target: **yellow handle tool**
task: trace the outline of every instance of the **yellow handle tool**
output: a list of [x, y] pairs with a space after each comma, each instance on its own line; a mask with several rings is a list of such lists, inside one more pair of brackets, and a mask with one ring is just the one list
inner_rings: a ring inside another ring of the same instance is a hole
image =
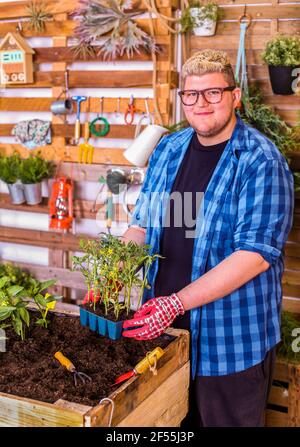
[[163, 348], [157, 347], [152, 351], [146, 354], [146, 357], [144, 358], [136, 365], [134, 369], [122, 375], [116, 379], [113, 385], [115, 385], [123, 382], [136, 375], [138, 375], [144, 373], [148, 368], [152, 370], [153, 374], [155, 375], [157, 374], [156, 367], [157, 360], [164, 354]]
[[76, 369], [73, 363], [59, 351], [57, 351], [54, 355], [54, 356], [60, 363], [63, 366], [69, 371], [71, 372], [75, 372], [76, 370]]

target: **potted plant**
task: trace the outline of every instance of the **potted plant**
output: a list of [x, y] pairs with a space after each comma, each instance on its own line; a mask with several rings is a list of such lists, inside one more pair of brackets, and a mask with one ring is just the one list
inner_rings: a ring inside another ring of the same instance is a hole
[[274, 94], [289, 95], [294, 93], [292, 84], [298, 74], [296, 68], [300, 66], [300, 39], [296, 36], [289, 36], [279, 35], [268, 43], [265, 50], [262, 54], [263, 60], [268, 64], [270, 80], [272, 88]]
[[217, 21], [220, 17], [219, 9], [217, 4], [212, 2], [203, 3], [199, 2], [193, 2], [190, 6], [183, 11], [181, 19], [181, 32], [183, 33], [192, 30], [196, 36], [211, 36], [215, 34]]
[[25, 198], [22, 185], [19, 179], [19, 173], [21, 164], [21, 160], [20, 155], [16, 153], [9, 157], [3, 156], [0, 157], [0, 179], [6, 183], [9, 191], [10, 197], [12, 203], [17, 205], [21, 204], [25, 202]]
[[52, 162], [44, 160], [39, 153], [35, 155], [30, 155], [28, 159], [23, 160], [20, 167], [20, 171], [19, 175], [24, 187], [24, 192], [27, 204], [32, 205], [39, 204], [42, 200], [41, 184], [42, 180], [48, 178], [52, 175], [54, 170], [54, 166]]
[[[123, 320], [128, 318], [131, 311], [133, 286], [138, 289], [138, 298], [137, 307], [139, 307], [145, 287], [149, 287], [147, 280], [147, 276], [150, 266], [159, 255], [149, 255], [149, 246], [140, 246], [132, 242], [126, 244], [117, 237], [109, 234], [103, 234], [99, 240], [80, 241], [80, 249], [84, 252], [83, 256], [73, 256], [73, 269], [81, 271], [88, 289], [88, 299], [80, 308], [81, 325], [89, 326], [91, 330], [95, 331], [114, 340], [120, 338], [122, 333]], [[144, 277], [140, 278], [139, 269], [144, 266]]]

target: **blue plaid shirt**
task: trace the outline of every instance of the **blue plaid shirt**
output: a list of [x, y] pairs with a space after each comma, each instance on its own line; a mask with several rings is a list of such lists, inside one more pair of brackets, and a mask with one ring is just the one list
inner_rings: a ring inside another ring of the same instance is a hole
[[[191, 320], [190, 324], [192, 348], [191, 357], [192, 375], [219, 376], [239, 372], [261, 362], [269, 350], [280, 341], [280, 317], [282, 297], [281, 281], [284, 268], [283, 256], [284, 246], [292, 225], [294, 198], [293, 176], [284, 158], [274, 144], [258, 131], [244, 123], [238, 116], [237, 123], [232, 136], [225, 148], [205, 192], [196, 221], [196, 236], [194, 242], [191, 282], [196, 280], [235, 251], [244, 250], [259, 253], [270, 265], [268, 270], [258, 275], [238, 289], [218, 300], [191, 310]], [[162, 228], [167, 207], [166, 202], [180, 165], [191, 140], [194, 131], [191, 127], [164, 137], [160, 142], [150, 158], [146, 176], [130, 224], [146, 228], [146, 244], [151, 245], [151, 253], [159, 253]], [[144, 292], [143, 302], [154, 296], [153, 287], [158, 269], [158, 260], [149, 269], [148, 279], [152, 287]]]

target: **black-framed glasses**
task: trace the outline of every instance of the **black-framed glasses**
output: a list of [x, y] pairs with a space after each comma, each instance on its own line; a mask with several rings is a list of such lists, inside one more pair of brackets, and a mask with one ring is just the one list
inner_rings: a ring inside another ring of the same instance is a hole
[[200, 94], [204, 98], [207, 103], [212, 104], [221, 103], [224, 91], [232, 91], [237, 87], [233, 86], [223, 87], [223, 88], [219, 87], [200, 90], [184, 90], [177, 92], [180, 97], [182, 104], [189, 106], [195, 105], [198, 101]]

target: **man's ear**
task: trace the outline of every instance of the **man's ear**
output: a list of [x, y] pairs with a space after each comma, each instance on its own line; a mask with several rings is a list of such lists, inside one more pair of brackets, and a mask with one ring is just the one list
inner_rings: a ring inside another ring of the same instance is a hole
[[233, 102], [234, 108], [239, 108], [241, 103], [241, 89], [237, 87], [232, 91], [233, 97]]

